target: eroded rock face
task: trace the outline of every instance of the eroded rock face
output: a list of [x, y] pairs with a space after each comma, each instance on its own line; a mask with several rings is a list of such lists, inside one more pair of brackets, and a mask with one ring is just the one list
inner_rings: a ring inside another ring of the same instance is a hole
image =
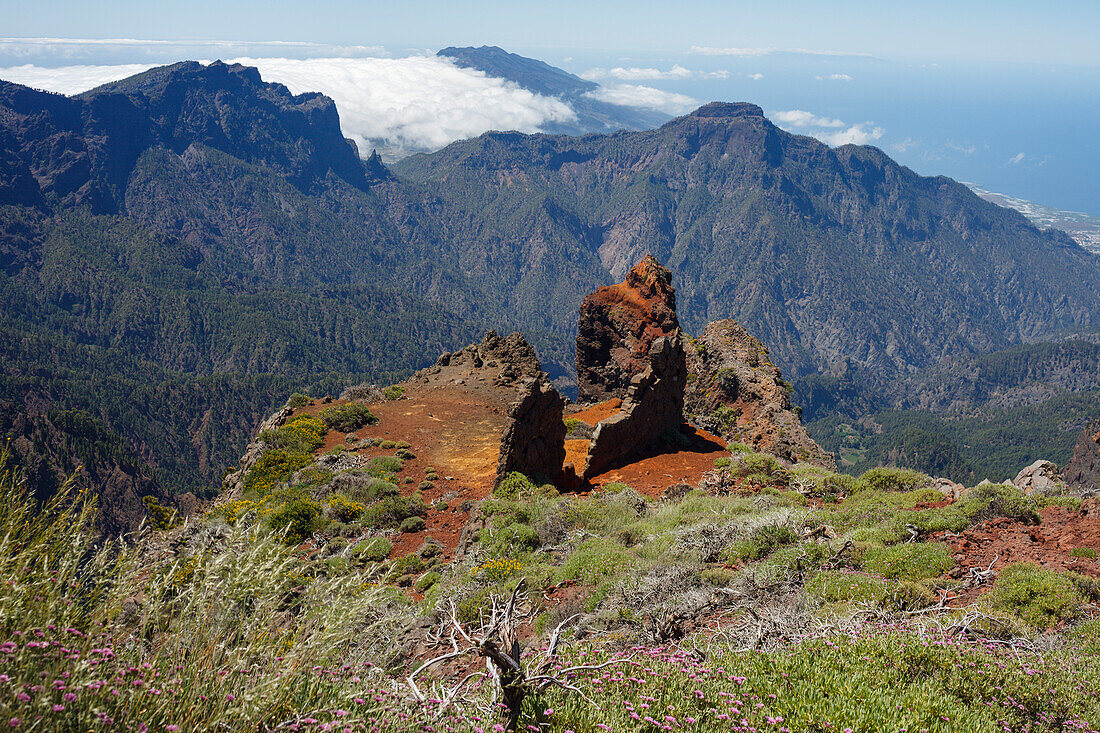
[[659, 338], [670, 335], [679, 330], [674, 289], [671, 284], [671, 273], [649, 255], [631, 269], [623, 283], [599, 288], [584, 299], [579, 314], [576, 363], [578, 376], [579, 402], [598, 402], [617, 397], [624, 400], [632, 385], [632, 379], [646, 370], [650, 363], [650, 347]]
[[414, 374], [409, 381], [415, 384], [450, 383], [465, 385], [472, 379], [484, 378], [494, 387], [514, 387], [526, 379], [538, 378], [544, 373], [533, 348], [518, 332], [502, 338], [494, 331], [488, 331], [480, 344], [470, 345], [458, 351], [441, 355], [435, 364]]
[[583, 477], [590, 478], [640, 452], [657, 447], [666, 441], [670, 433], [679, 429], [683, 421], [684, 387], [688, 376], [681, 334], [678, 329], [669, 335], [659, 337], [652, 342], [646, 355], [648, 364], [643, 371], [633, 376], [619, 413], [597, 423], [590, 446]]
[[563, 465], [566, 453], [564, 445], [566, 430], [563, 418], [564, 400], [554, 387], [543, 376], [527, 379], [521, 385], [519, 399], [510, 407], [506, 426], [501, 438], [496, 481], [500, 482], [510, 473], [514, 471], [553, 482], [557, 480]]
[[1095, 420], [1081, 433], [1075, 445], [1073, 455], [1063, 472], [1064, 478], [1068, 487], [1078, 492], [1089, 494], [1100, 494], [1100, 420]]
[[768, 453], [790, 462], [805, 462], [836, 470], [835, 456], [821, 449], [807, 433], [791, 403], [791, 388], [782, 378], [779, 369], [770, 362], [767, 348], [737, 322], [727, 319], [709, 323], [699, 337], [686, 346], [688, 376], [684, 410], [695, 425], [727, 439], [747, 444], [758, 451]]

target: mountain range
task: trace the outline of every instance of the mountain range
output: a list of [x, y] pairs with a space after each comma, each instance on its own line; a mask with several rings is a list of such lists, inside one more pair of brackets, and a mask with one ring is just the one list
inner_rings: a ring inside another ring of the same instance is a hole
[[[576, 310], [586, 292], [621, 279], [632, 263], [651, 253], [673, 272], [682, 324], [690, 333], [719, 318], [735, 318], [764, 343], [784, 373], [798, 379], [824, 375], [844, 380], [862, 395], [886, 395], [904, 379], [951, 358], [970, 358], [1026, 344], [1092, 334], [1100, 324], [1100, 259], [1057, 230], [1040, 230], [1019, 213], [988, 203], [954, 180], [918, 176], [873, 147], [834, 147], [778, 129], [751, 103], [713, 103], [656, 128], [587, 135], [490, 133], [388, 166], [342, 137], [335, 103], [319, 94], [294, 95], [245, 66], [180, 62], [69, 98], [0, 82], [0, 264], [2, 396], [34, 416], [57, 409], [76, 410], [153, 468], [157, 482], [176, 491], [212, 486], [236, 459], [257, 421], [292, 390], [329, 389], [364, 380], [391, 382], [491, 328], [524, 332], [559, 385], [572, 381]], [[584, 81], [548, 67], [522, 82], [587, 104]], [[447, 49], [456, 62], [508, 71], [515, 62], [510, 54]], [[599, 105], [587, 107], [586, 125], [600, 122]]]

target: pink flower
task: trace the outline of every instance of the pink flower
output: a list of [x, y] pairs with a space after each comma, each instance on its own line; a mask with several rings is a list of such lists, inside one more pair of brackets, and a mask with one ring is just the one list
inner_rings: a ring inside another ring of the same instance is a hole
[[52, 706], [53, 713], [54, 712], [60, 712], [65, 710], [65, 706], [61, 704], [56, 704]]

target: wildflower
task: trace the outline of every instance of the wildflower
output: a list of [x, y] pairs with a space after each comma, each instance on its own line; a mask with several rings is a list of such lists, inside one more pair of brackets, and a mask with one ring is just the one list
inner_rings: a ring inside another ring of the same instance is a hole
[[175, 732], [180, 730], [178, 725], [171, 724], [167, 726], [166, 725], [166, 730], [172, 733], [176, 733]]
[[15, 717], [9, 720], [9, 726], [12, 728], [18, 727], [22, 722], [20, 718]]
[[53, 713], [54, 712], [60, 712], [65, 710], [65, 706], [61, 704], [56, 704], [52, 706]]

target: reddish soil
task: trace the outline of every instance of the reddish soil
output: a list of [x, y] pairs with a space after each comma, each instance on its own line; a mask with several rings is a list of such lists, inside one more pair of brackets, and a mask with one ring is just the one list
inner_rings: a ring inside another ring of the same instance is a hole
[[[354, 431], [361, 438], [376, 438], [407, 442], [416, 459], [408, 460], [399, 476], [401, 493], [406, 496], [415, 493], [432, 467], [439, 477], [432, 488], [420, 491], [429, 507], [424, 531], [395, 535], [392, 557], [401, 557], [417, 550], [430, 537], [444, 545], [444, 558], [450, 561], [459, 542], [461, 531], [469, 519], [469, 512], [460, 508], [468, 500], [481, 500], [490, 494], [495, 477], [500, 438], [505, 422], [506, 408], [491, 391], [479, 389], [479, 385], [449, 387], [406, 385], [406, 398], [371, 405], [370, 409], [379, 419], [379, 423]], [[393, 454], [395, 450], [357, 444], [347, 449], [366, 458]], [[330, 430], [318, 454], [345, 443], [345, 433]], [[326, 404], [317, 402], [303, 408], [298, 414], [316, 414], [328, 407], [345, 403], [337, 400]], [[431, 504], [446, 498], [447, 509], [437, 509]]]
[[617, 397], [609, 400], [589, 406], [576, 412], [566, 414], [566, 419], [576, 419], [593, 427], [600, 421], [617, 414], [620, 410], [623, 401]]
[[730, 456], [724, 444], [719, 438], [701, 430], [694, 430], [691, 435], [691, 446], [682, 448], [670, 448], [658, 454], [637, 460], [627, 465], [604, 472], [591, 479], [591, 485], [601, 486], [614, 482], [626, 483], [646, 497], [659, 497], [669, 486], [682, 483], [694, 486], [698, 485], [704, 472], [712, 469], [716, 458]]
[[1070, 570], [1094, 577], [1100, 577], [1100, 561], [1071, 556], [1071, 551], [1076, 548], [1088, 548], [1100, 550], [1100, 501], [1087, 500], [1079, 512], [1061, 507], [1048, 507], [1041, 512], [1042, 522], [1034, 526], [1002, 517], [982, 522], [960, 533], [942, 533], [936, 537], [950, 546], [964, 578], [968, 576], [970, 568], [986, 569], [992, 564], [992, 568], [999, 571], [1008, 563], [1031, 562], [1053, 570]]

